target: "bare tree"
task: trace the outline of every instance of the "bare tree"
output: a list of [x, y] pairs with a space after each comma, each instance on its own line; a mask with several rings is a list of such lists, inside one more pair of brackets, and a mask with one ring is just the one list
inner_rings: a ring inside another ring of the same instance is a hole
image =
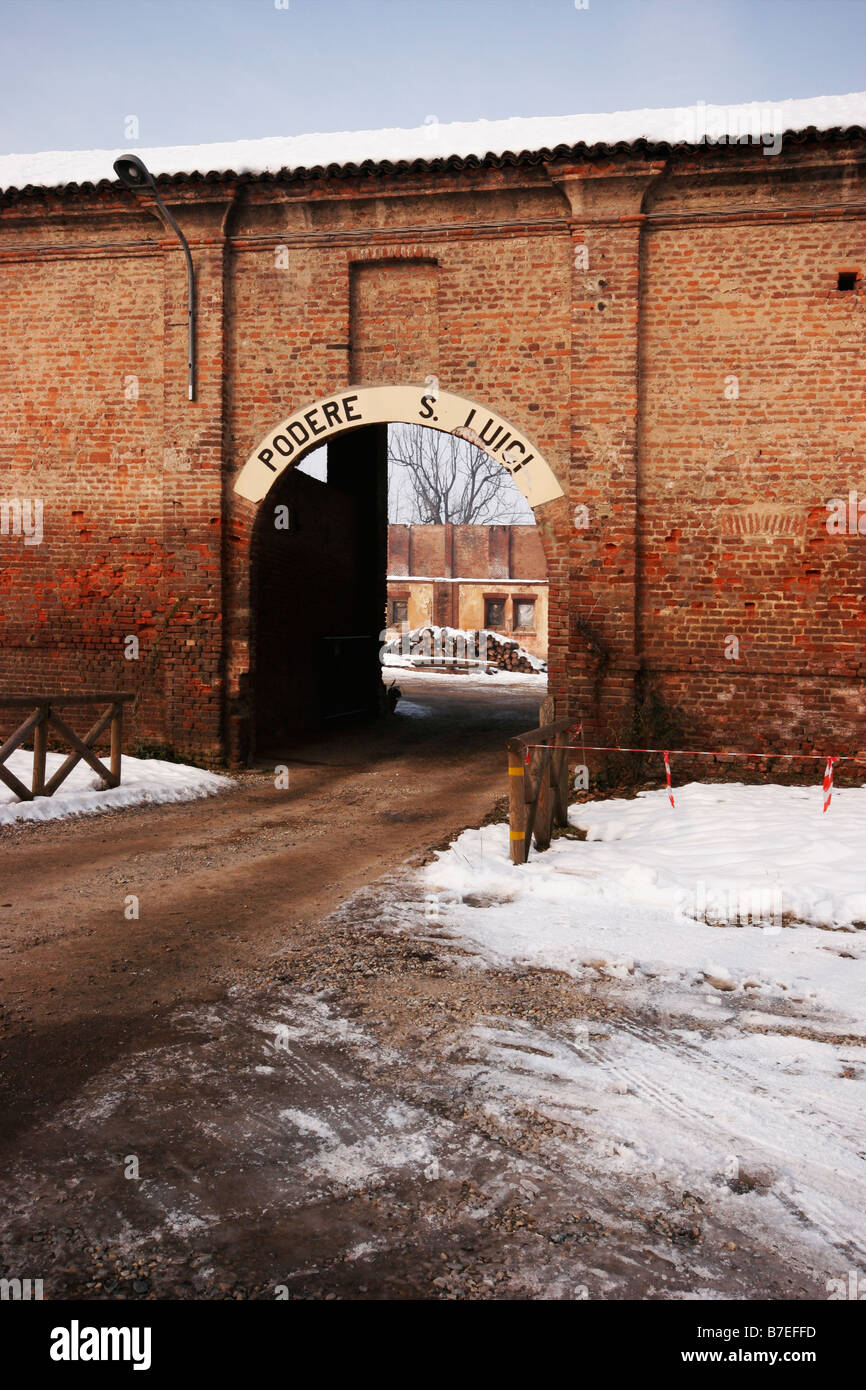
[[533, 513], [505, 467], [471, 442], [441, 431], [413, 424], [394, 424], [389, 427], [388, 446], [389, 519], [394, 522], [417, 524], [510, 524], [534, 521]]

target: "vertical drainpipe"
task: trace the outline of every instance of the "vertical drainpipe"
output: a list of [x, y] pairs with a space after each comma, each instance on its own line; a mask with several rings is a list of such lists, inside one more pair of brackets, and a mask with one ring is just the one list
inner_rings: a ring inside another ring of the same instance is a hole
[[131, 154], [120, 157], [114, 161], [114, 170], [124, 186], [133, 191], [148, 193], [156, 205], [161, 216], [174, 232], [180, 243], [185, 256], [188, 284], [188, 399], [191, 403], [196, 397], [195, 327], [196, 323], [195, 278], [190, 248], [181, 228], [160, 197], [153, 176], [139, 157]]

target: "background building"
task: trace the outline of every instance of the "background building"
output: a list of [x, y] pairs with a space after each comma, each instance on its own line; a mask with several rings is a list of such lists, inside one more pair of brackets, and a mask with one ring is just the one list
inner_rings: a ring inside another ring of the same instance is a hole
[[407, 623], [411, 630], [429, 624], [472, 630], [486, 628], [514, 638], [527, 650], [544, 660], [547, 655], [547, 583], [544, 550], [535, 526], [435, 525], [390, 525], [388, 532], [388, 626], [398, 630]]

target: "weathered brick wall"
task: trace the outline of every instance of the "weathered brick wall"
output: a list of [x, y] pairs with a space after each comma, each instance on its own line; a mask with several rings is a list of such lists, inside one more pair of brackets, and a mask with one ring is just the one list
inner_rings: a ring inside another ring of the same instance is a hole
[[387, 571], [389, 576], [402, 575], [407, 575], [411, 573], [409, 562], [410, 558], [410, 539], [411, 529], [409, 525], [393, 523], [388, 526], [388, 562]]
[[351, 327], [350, 374], [353, 382], [359, 384], [383, 384], [404, 381], [423, 381], [437, 373], [439, 350], [438, 287], [438, 267], [436, 263], [419, 260], [386, 260], [352, 264], [350, 272], [350, 319]]
[[[0, 264], [3, 411], [0, 417], [0, 496], [25, 498], [42, 507], [43, 542], [31, 546], [12, 536], [0, 536], [0, 608], [3, 690], [11, 693], [47, 688], [60, 690], [85, 684], [96, 689], [137, 688], [143, 674], [150, 699], [138, 725], [143, 732], [159, 733], [165, 718], [164, 685], [151, 660], [164, 607], [167, 559], [163, 542], [163, 456], [153, 445], [163, 434], [163, 267], [160, 255], [121, 258], [77, 254], [40, 258], [23, 244], [19, 255]], [[138, 663], [124, 659], [124, 636], [137, 634], [142, 648]]]
[[[43, 545], [0, 535], [0, 690], [107, 685], [139, 689], [138, 732], [199, 756], [242, 756], [249, 743], [254, 666], [250, 575], [255, 509], [232, 492], [237, 472], [262, 435], [298, 406], [351, 384], [425, 379], [499, 411], [529, 436], [561, 479], [568, 495], [536, 514], [549, 582], [550, 683], [560, 709], [584, 713], [589, 728], [611, 735], [627, 725], [636, 697], [650, 689], [682, 716], [694, 742], [863, 746], [864, 534], [827, 534], [826, 500], [866, 491], [863, 456], [866, 373], [863, 281], [854, 293], [836, 290], [839, 269], [866, 269], [863, 144], [790, 142], [776, 159], [748, 145], [659, 158], [628, 152], [575, 164], [279, 183], [189, 184], [168, 196], [192, 243], [198, 279], [199, 398], [186, 402], [185, 268], [175, 242], [132, 196], [109, 191], [11, 197], [0, 210], [0, 497], [44, 500]], [[139, 661], [123, 659], [126, 635], [140, 638]]]
[[637, 606], [640, 656], [668, 704], [680, 712], [695, 744], [825, 750], [865, 746], [866, 535], [828, 534], [826, 501], [855, 489], [866, 496], [866, 297], [837, 289], [839, 269], [850, 265], [866, 271], [866, 226], [861, 216], [779, 217], [785, 207], [864, 195], [862, 165], [841, 183], [810, 177], [778, 187], [773, 170], [757, 166], [752, 200], [776, 210], [729, 213], [745, 200], [743, 186], [729, 183], [705, 192], [700, 203], [711, 216], [701, 224], [671, 215], [684, 203], [681, 189], [661, 181], [645, 233], [642, 277], [639, 507], [641, 527]]
[[514, 526], [509, 528], [510, 573], [513, 577], [534, 580], [546, 578], [546, 561], [543, 544], [536, 528], [528, 526]]
[[130, 736], [165, 741], [205, 756], [219, 756], [221, 741], [221, 400], [221, 255], [205, 247], [200, 254], [200, 396], [192, 407], [186, 402], [185, 277], [180, 255], [160, 239], [159, 224], [130, 210], [119, 214], [115, 198], [87, 212], [50, 197], [22, 218], [7, 211], [0, 221], [0, 274], [2, 278], [0, 381], [5, 406], [0, 421], [0, 496], [36, 499], [43, 507], [43, 540], [27, 547], [16, 536], [0, 536], [0, 687], [3, 691], [133, 689], [142, 697], [133, 712]]
[[407, 572], [431, 578], [446, 576], [451, 574], [447, 527], [443, 525], [427, 525], [408, 528], [407, 543]]
[[545, 551], [537, 527], [530, 525], [459, 525], [421, 524], [409, 525], [393, 523], [388, 526], [388, 575], [410, 574], [419, 576], [544, 579], [546, 575]]

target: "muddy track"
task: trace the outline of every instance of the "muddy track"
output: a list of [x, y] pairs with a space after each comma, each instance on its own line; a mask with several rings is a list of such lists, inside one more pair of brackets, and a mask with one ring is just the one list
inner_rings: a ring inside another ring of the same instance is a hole
[[[535, 689], [508, 686], [493, 697], [484, 689], [453, 689], [453, 682], [430, 700], [427, 718], [397, 718], [387, 728], [348, 729], [326, 740], [278, 750], [227, 794], [189, 804], [127, 809], [102, 816], [4, 829], [0, 842], [0, 1149], [32, 1118], [65, 1099], [110, 1056], [160, 1040], [165, 1031], [164, 1011], [181, 1002], [217, 999], [251, 972], [265, 971], [274, 954], [300, 946], [316, 934], [319, 922], [354, 893], [403, 861], [486, 816], [503, 789], [503, 742], [509, 734], [534, 722], [540, 696]], [[275, 788], [274, 766], [289, 767], [289, 788]], [[125, 916], [129, 895], [138, 898], [138, 920]]]
[[[567, 1068], [557, 1077], [557, 1058], [578, 1055], [611, 1069], [593, 1042], [575, 1048], [575, 1019], [604, 1034], [624, 1020], [612, 1002], [554, 971], [490, 968], [427, 920], [410, 870], [465, 825], [484, 822], [503, 795], [503, 739], [535, 722], [538, 693], [513, 688], [492, 704], [467, 688], [426, 698], [427, 712], [391, 727], [274, 755], [292, 769], [289, 790], [276, 790], [272, 763], [243, 776], [235, 790], [213, 800], [22, 829], [0, 840], [0, 1076], [4, 1183], [0, 1189], [0, 1277], [42, 1277], [48, 1298], [133, 1299], [315, 1298], [551, 1299], [727, 1297], [806, 1298], [821, 1292], [820, 1271], [781, 1254], [741, 1222], [697, 1205], [689, 1191], [638, 1172], [625, 1179], [595, 1154], [592, 1109], [575, 1106]], [[129, 894], [139, 898], [139, 920], [123, 917]], [[680, 1110], [671, 1123], [693, 1125], [697, 1115]]]

